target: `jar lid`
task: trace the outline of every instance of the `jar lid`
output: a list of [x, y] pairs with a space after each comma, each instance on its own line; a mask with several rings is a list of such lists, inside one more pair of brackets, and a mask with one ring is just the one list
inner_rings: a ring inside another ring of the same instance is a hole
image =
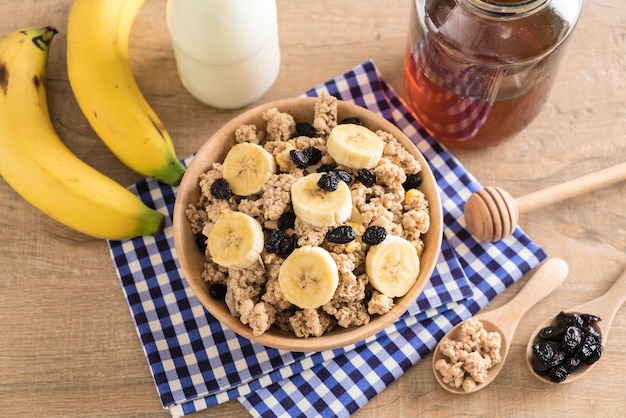
[[551, 0], [464, 0], [467, 6], [474, 11], [487, 16], [495, 17], [501, 19], [509, 17], [512, 18], [519, 18], [530, 14], [535, 13], [548, 4]]

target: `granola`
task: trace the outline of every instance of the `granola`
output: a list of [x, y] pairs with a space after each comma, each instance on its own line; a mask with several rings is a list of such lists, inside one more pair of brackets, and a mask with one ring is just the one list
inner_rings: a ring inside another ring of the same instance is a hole
[[[406, 238], [421, 255], [424, 246], [422, 235], [428, 231], [430, 224], [428, 201], [422, 192], [415, 188], [406, 191], [403, 185], [409, 175], [418, 175], [422, 169], [419, 162], [389, 133], [382, 131], [375, 132], [384, 142], [383, 156], [371, 170], [376, 178], [375, 184], [366, 185], [356, 180], [358, 176], [357, 170], [338, 165], [328, 153], [326, 147], [326, 138], [333, 128], [342, 122], [337, 120], [337, 99], [325, 93], [316, 101], [314, 121], [295, 121], [293, 117], [274, 108], [268, 110], [262, 114], [267, 126], [243, 125], [236, 130], [235, 139], [237, 143], [249, 142], [261, 146], [275, 158], [277, 171], [264, 185], [262, 193], [245, 197], [234, 195], [227, 199], [217, 199], [211, 193], [211, 185], [223, 176], [222, 164], [216, 163], [205, 173], [200, 176], [201, 197], [185, 211], [193, 232], [204, 242], [218, 217], [226, 210], [239, 211], [257, 220], [262, 226], [266, 237], [278, 228], [283, 216], [292, 212], [290, 190], [295, 181], [321, 168], [330, 166], [343, 170], [351, 176], [349, 184], [353, 207], [352, 216], [343, 224], [353, 226], [358, 238], [346, 244], [330, 243], [325, 238], [331, 227], [314, 226], [298, 218], [285, 231], [286, 236], [295, 236], [294, 246], [319, 246], [328, 251], [337, 265], [339, 276], [339, 283], [332, 299], [318, 309], [301, 309], [284, 299], [277, 280], [282, 260], [280, 251], [271, 253], [264, 249], [258, 263], [243, 269], [225, 268], [214, 263], [207, 249], [203, 278], [209, 285], [220, 284], [227, 286], [226, 302], [232, 314], [251, 327], [255, 336], [264, 333], [273, 325], [302, 337], [321, 336], [335, 327], [347, 327], [368, 324], [374, 315], [384, 315], [394, 307], [394, 300], [372, 288], [365, 270], [365, 262], [368, 246], [359, 239], [367, 227], [374, 225], [384, 227], [389, 233]], [[312, 146], [322, 153], [318, 163], [310, 167], [298, 168], [291, 155], [293, 150], [302, 151]], [[296, 122], [309, 122], [315, 135], [299, 135]]]

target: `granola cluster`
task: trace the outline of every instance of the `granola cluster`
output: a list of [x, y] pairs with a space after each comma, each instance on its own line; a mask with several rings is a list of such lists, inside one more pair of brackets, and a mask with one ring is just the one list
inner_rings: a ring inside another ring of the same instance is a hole
[[465, 322], [461, 327], [461, 336], [459, 340], [443, 339], [440, 344], [440, 352], [448, 359], [439, 359], [435, 364], [435, 368], [441, 375], [444, 382], [457, 388], [462, 387], [465, 392], [470, 392], [476, 389], [476, 384], [485, 382], [489, 370], [501, 361], [501, 335], [497, 332], [487, 332], [480, 320], [474, 318]]
[[[347, 244], [330, 243], [325, 238], [330, 227], [316, 227], [292, 216], [292, 224], [282, 227], [294, 246], [320, 246], [329, 251], [338, 268], [339, 284], [331, 301], [317, 309], [299, 309], [285, 299], [277, 285], [280, 266], [283, 260], [280, 251], [271, 253], [264, 250], [258, 263], [246, 269], [228, 269], [215, 264], [207, 251], [202, 277], [209, 285], [226, 285], [226, 302], [232, 314], [251, 327], [255, 335], [260, 335], [274, 325], [299, 337], [320, 336], [337, 326], [346, 327], [368, 324], [373, 315], [384, 315], [393, 308], [395, 301], [370, 287], [365, 269], [365, 259], [368, 246], [359, 239], [369, 225], [383, 226], [389, 233], [403, 237], [412, 243], [420, 256], [424, 246], [421, 236], [429, 230], [430, 222], [428, 203], [423, 193], [417, 188], [412, 188], [407, 192], [403, 186], [408, 176], [420, 173], [422, 169], [419, 162], [389, 133], [382, 131], [375, 132], [385, 143], [382, 159], [372, 170], [376, 176], [376, 184], [366, 185], [356, 180], [358, 171], [339, 166], [328, 153], [325, 146], [327, 137], [334, 126], [342, 122], [337, 120], [337, 99], [324, 93], [315, 104], [313, 121], [296, 121], [291, 115], [272, 108], [262, 114], [267, 126], [243, 125], [236, 130], [235, 139], [237, 143], [248, 142], [259, 144], [275, 157], [277, 170], [264, 185], [262, 194], [243, 197], [234, 195], [228, 199], [217, 199], [211, 193], [211, 185], [222, 176], [222, 163], [216, 163], [200, 177], [201, 196], [197, 202], [189, 206], [186, 212], [193, 232], [204, 242], [213, 225], [224, 210], [240, 211], [258, 220], [267, 237], [292, 212], [290, 191], [292, 184], [299, 178], [316, 171], [320, 166], [331, 165], [350, 173], [353, 179], [350, 183], [353, 205], [352, 215], [345, 223], [357, 231], [357, 239]], [[291, 156], [291, 150], [303, 150], [313, 146], [321, 151], [321, 160], [314, 166], [299, 169]], [[296, 125], [305, 122], [312, 132], [305, 135], [299, 132]]]

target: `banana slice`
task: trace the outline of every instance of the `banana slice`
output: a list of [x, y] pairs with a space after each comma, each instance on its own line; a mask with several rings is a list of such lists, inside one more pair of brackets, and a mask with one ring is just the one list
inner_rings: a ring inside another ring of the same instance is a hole
[[251, 143], [241, 143], [232, 147], [228, 153], [223, 163], [223, 177], [229, 184], [233, 193], [242, 196], [246, 196], [259, 193], [263, 190], [263, 186], [267, 181], [276, 171], [276, 163], [274, 157], [267, 151], [259, 145]]
[[315, 226], [333, 226], [342, 223], [348, 219], [352, 212], [352, 201], [350, 189], [345, 182], [339, 180], [339, 186], [337, 190], [331, 191], [326, 191], [319, 187], [317, 183], [324, 173], [313, 173], [299, 179], [292, 185], [291, 192], [292, 206], [296, 215], [304, 221]]
[[417, 280], [420, 270], [420, 260], [414, 246], [406, 240], [398, 236], [388, 235], [380, 244], [371, 246], [366, 257], [366, 271], [371, 285], [380, 292], [389, 297], [400, 297], [405, 295]]
[[278, 284], [281, 291], [286, 300], [302, 309], [315, 309], [329, 302], [332, 298], [338, 285], [338, 268], [330, 253], [320, 247], [305, 246], [295, 249], [282, 264], [279, 271]]
[[241, 269], [249, 267], [259, 260], [264, 244], [264, 235], [262, 227], [258, 221], [244, 213], [231, 211], [226, 211], [219, 216], [208, 237], [208, 250], [214, 262], [224, 267], [229, 268]]
[[374, 167], [383, 155], [384, 143], [376, 133], [365, 127], [359, 125], [349, 124], [340, 124], [333, 128], [327, 140], [327, 149], [329, 154], [337, 163], [353, 169], [370, 168]]

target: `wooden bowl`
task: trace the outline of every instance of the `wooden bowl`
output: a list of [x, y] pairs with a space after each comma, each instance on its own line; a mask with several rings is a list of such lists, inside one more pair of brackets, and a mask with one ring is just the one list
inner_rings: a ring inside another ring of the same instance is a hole
[[344, 328], [337, 326], [323, 336], [317, 337], [301, 338], [273, 327], [260, 336], [254, 336], [251, 328], [241, 323], [238, 318], [232, 316], [225, 302], [212, 298], [208, 292], [208, 285], [201, 277], [205, 256], [198, 249], [185, 212], [189, 204], [195, 204], [200, 196], [199, 176], [210, 168], [214, 162], [222, 162], [229, 149], [235, 144], [234, 131], [243, 124], [254, 124], [260, 129], [265, 129], [266, 123], [261, 116], [267, 108], [276, 107], [279, 111], [291, 114], [297, 122], [313, 120], [316, 98], [295, 98], [271, 102], [247, 111], [226, 124], [211, 136], [195, 155], [184, 176], [179, 187], [174, 209], [174, 232], [175, 248], [187, 282], [203, 306], [224, 326], [244, 337], [268, 347], [303, 352], [319, 351], [343, 347], [360, 341], [374, 335], [396, 321], [414, 303], [430, 278], [435, 267], [441, 247], [443, 224], [441, 203], [435, 179], [425, 158], [403, 132], [380, 116], [362, 107], [342, 101], [338, 101], [338, 120], [348, 117], [359, 117], [365, 126], [375, 131], [381, 129], [390, 133], [412, 153], [422, 166], [422, 183], [420, 187], [429, 202], [431, 222], [429, 232], [423, 236], [425, 248], [421, 258], [421, 270], [417, 281], [406, 295], [395, 300], [395, 306], [386, 315], [374, 315], [367, 325]]

